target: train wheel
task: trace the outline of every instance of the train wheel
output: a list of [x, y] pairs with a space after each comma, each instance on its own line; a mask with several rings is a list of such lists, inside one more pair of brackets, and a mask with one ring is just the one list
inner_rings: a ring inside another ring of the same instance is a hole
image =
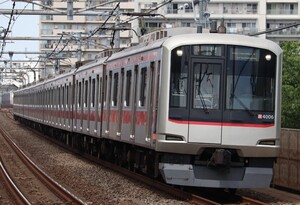
[[134, 171], [134, 153], [130, 148], [127, 153], [127, 161], [128, 165], [127, 168], [132, 171]]
[[155, 159], [155, 155], [154, 157], [152, 152], [148, 152], [146, 156], [146, 172], [147, 176], [154, 177], [154, 173]]

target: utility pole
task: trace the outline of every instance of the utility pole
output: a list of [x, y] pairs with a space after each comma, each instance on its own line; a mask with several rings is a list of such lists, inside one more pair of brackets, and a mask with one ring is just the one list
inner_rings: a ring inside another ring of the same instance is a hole
[[120, 4], [116, 10], [117, 14], [116, 18], [115, 27], [116, 30], [113, 32], [115, 32], [114, 45], [115, 48], [120, 48], [120, 30], [118, 29], [120, 25]]
[[194, 11], [195, 13], [195, 6], [198, 5], [199, 7], [199, 16], [198, 20], [195, 14], [195, 20], [198, 25], [197, 27], [197, 31], [198, 33], [202, 33], [202, 29], [205, 28], [207, 28], [207, 21], [210, 16], [210, 13], [206, 11], [207, 5], [210, 0], [192, 0]]
[[81, 51], [82, 42], [81, 39], [82, 35], [81, 37], [81, 32], [79, 32], [78, 35], [79, 41], [78, 41], [77, 56], [77, 61], [80, 62], [81, 62], [81, 58], [82, 52], [81, 53], [82, 49]]
[[5, 75], [6, 77], [6, 71], [7, 65], [7, 61], [4, 61], [5, 68], [4, 66]]
[[11, 51], [9, 52], [10, 62], [10, 70], [12, 70], [12, 62], [13, 52]]
[[73, 20], [73, 0], [67, 0], [67, 20]]

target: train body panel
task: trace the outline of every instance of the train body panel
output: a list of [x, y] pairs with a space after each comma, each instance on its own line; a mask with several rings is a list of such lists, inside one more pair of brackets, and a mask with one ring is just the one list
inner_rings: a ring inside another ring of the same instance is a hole
[[[146, 172], [149, 167], [157, 176], [159, 171], [167, 183], [186, 186], [200, 186], [228, 188], [267, 187], [271, 182], [273, 162], [278, 155], [279, 146], [281, 82], [281, 64], [282, 52], [278, 45], [267, 40], [258, 38], [225, 34], [190, 34], [169, 36], [167, 31], [160, 31], [143, 38], [143, 42], [138, 46], [126, 49], [81, 67], [73, 73], [47, 80], [39, 86], [33, 86], [33, 89], [41, 89], [39, 96], [44, 96], [36, 108], [43, 109], [31, 117], [31, 107], [23, 101], [19, 92], [28, 93], [33, 92], [29, 87], [16, 92], [19, 97], [15, 105], [15, 115], [31, 120], [43, 120], [45, 125], [61, 130], [66, 130], [75, 136], [76, 144], [89, 152], [99, 149], [98, 156], [107, 154], [110, 161], [117, 160], [120, 164], [124, 163]], [[165, 38], [158, 39], [159, 35]]]
[[103, 109], [102, 108], [102, 101], [103, 83], [104, 77], [103, 79], [104, 68], [103, 61], [102, 61], [84, 66], [76, 71], [75, 80], [75, 85], [74, 98], [75, 102], [74, 107], [74, 119], [73, 117], [74, 128], [73, 126], [75, 132], [80, 133], [91, 136], [94, 136], [98, 138], [101, 136], [102, 123], [101, 122]]
[[44, 111], [44, 125], [52, 126], [58, 129], [69, 131], [72, 131], [73, 117], [72, 111], [73, 109], [72, 101], [73, 95], [72, 97], [73, 87], [73, 79], [74, 73], [70, 72], [62, 75], [57, 76], [54, 78], [49, 79], [44, 82], [44, 88], [42, 92], [43, 103]]
[[[145, 147], [154, 147], [153, 141], [154, 123], [156, 120], [156, 101], [158, 94], [158, 84], [161, 49], [160, 47], [161, 43], [156, 43], [155, 45], [147, 46], [135, 50], [114, 55], [112, 57], [107, 63], [107, 86], [107, 99], [105, 108], [106, 112], [106, 116], [103, 134], [125, 142]], [[121, 85], [125, 85], [119, 89], [117, 88]], [[116, 89], [109, 89], [110, 87]]]

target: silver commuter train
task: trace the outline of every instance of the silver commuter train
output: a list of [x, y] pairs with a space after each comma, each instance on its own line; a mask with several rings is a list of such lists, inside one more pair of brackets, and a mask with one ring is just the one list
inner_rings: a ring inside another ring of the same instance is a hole
[[123, 50], [81, 67], [77, 70], [67, 73], [15, 92], [14, 117], [47, 133], [73, 147], [78, 147], [87, 153], [116, 162], [122, 165], [148, 174], [155, 177], [161, 176], [169, 184], [185, 186], [228, 188], [268, 187], [271, 183], [273, 165], [279, 151], [281, 96], [281, 71], [282, 51], [278, 45], [266, 39], [230, 34], [194, 34], [186, 29], [190, 34], [175, 35], [173, 30], [166, 30], [152, 33], [144, 36], [140, 45]]
[[13, 92], [5, 92], [0, 96], [1, 101], [0, 108], [12, 108], [13, 106]]

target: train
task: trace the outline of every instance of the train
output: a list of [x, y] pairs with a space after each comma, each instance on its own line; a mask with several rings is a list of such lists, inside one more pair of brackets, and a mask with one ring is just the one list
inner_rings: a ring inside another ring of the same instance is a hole
[[243, 188], [258, 188], [269, 187], [272, 181], [274, 163], [279, 153], [281, 102], [281, 84], [282, 50], [277, 44], [267, 39], [236, 34], [198, 33], [193, 28], [162, 29], [142, 36], [138, 45], [114, 51], [104, 51], [92, 62], [73, 70], [20, 89], [14, 92], [14, 118], [72, 147], [79, 149], [83, 153], [107, 160], [136, 172], [163, 180], [168, 184], [186, 187], [206, 187], [232, 189]]
[[3, 108], [13, 108], [13, 93], [12, 91], [10, 92], [6, 92], [2, 93], [1, 98], [1, 103], [0, 107]]

